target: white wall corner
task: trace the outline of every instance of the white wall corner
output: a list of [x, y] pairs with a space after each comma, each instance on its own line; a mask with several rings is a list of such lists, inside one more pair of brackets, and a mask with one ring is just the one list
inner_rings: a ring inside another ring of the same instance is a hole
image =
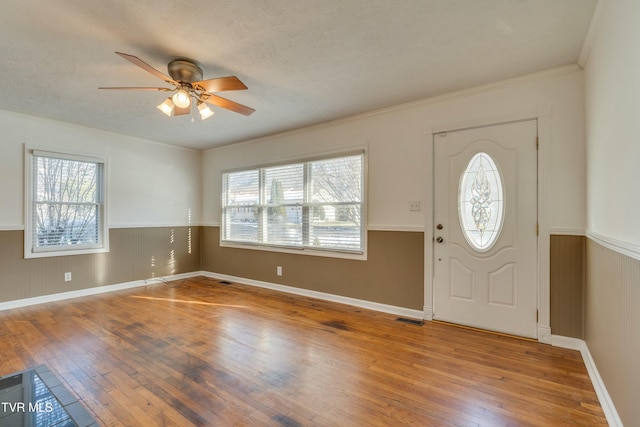
[[552, 344], [552, 339], [551, 328], [548, 326], [541, 325], [539, 324], [537, 328], [538, 338], [538, 342], [546, 344]]

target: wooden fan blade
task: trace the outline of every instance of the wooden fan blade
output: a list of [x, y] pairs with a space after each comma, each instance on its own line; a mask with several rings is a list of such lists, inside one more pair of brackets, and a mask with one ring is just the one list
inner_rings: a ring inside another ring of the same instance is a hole
[[97, 89], [116, 90], [146, 90], [165, 91], [170, 91], [174, 90], [169, 88], [155, 87], [100, 87]]
[[227, 99], [209, 93], [205, 93], [201, 98], [203, 101], [244, 115], [247, 116], [251, 115], [255, 110], [251, 108]]
[[151, 66], [137, 57], [135, 56], [119, 52], [114, 52], [117, 54], [146, 71], [161, 79], [170, 84], [178, 85], [177, 82], [172, 79], [168, 76], [162, 73]]
[[216, 92], [232, 90], [246, 90], [247, 86], [243, 83], [235, 76], [230, 76], [228, 77], [216, 78], [212, 79], [194, 82], [192, 84], [193, 87], [199, 90], [203, 90], [207, 92]]
[[182, 108], [175, 106], [173, 111], [173, 115], [176, 116], [190, 114], [191, 110], [191, 106], [183, 108]]

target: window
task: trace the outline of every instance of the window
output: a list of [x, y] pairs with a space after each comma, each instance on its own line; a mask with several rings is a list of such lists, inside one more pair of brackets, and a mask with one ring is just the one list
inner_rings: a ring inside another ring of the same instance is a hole
[[240, 171], [223, 173], [222, 216], [222, 228], [221, 239], [223, 243], [237, 243], [278, 247], [360, 253], [364, 253], [364, 153], [354, 155], [280, 165]]
[[104, 172], [105, 164], [103, 160], [66, 154], [27, 149], [27, 159], [25, 241], [25, 258], [97, 252], [106, 251], [108, 247], [105, 228], [104, 211]]
[[500, 233], [503, 221], [504, 199], [501, 175], [495, 162], [487, 153], [480, 152], [474, 156], [461, 176], [458, 197], [458, 210], [460, 222], [465, 238], [472, 248], [480, 252], [484, 252], [490, 249], [496, 241]]

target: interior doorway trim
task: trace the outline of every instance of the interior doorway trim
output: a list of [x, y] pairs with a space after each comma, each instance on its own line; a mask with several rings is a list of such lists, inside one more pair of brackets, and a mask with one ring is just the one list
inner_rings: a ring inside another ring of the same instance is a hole
[[548, 174], [542, 174], [541, 171], [548, 170], [551, 165], [550, 159], [552, 106], [539, 106], [498, 116], [436, 124], [427, 127], [426, 134], [428, 146], [426, 164], [431, 167], [432, 173], [427, 175], [428, 179], [427, 186], [431, 193], [432, 209], [425, 209], [424, 268], [424, 301], [423, 316], [425, 320], [433, 320], [434, 268], [433, 262], [434, 216], [433, 208], [435, 204], [434, 183], [434, 141], [436, 136], [441, 133], [503, 124], [529, 120], [537, 120], [538, 142], [538, 223], [539, 227], [537, 263], [537, 307], [538, 311], [537, 334], [538, 342], [551, 344], [550, 307], [550, 246], [549, 204], [548, 199], [549, 189]]

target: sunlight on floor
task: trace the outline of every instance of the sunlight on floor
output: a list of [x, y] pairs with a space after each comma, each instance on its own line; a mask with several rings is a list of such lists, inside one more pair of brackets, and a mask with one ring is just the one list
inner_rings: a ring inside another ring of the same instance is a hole
[[206, 302], [200, 301], [189, 300], [185, 300], [166, 298], [162, 298], [143, 296], [131, 296], [130, 298], [142, 299], [160, 301], [169, 302], [173, 302], [191, 304], [200, 305], [215, 306], [235, 308], [247, 308], [247, 306], [240, 305], [220, 304]]

